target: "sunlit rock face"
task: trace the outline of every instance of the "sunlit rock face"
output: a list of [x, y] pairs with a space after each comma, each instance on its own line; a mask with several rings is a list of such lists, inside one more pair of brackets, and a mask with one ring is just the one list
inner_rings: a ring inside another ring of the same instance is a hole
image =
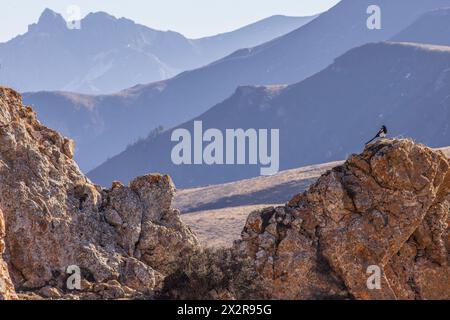
[[[73, 142], [39, 123], [32, 109], [22, 105], [20, 94], [9, 89], [0, 88], [0, 209], [3, 214], [0, 218], [0, 254], [5, 250], [5, 261], [0, 259], [2, 281], [5, 277], [8, 291], [1, 297], [12, 298], [14, 293], [10, 290], [13, 282], [17, 292], [27, 291], [49, 298], [115, 298], [151, 296], [154, 289], [158, 287], [166, 274], [172, 270], [174, 262], [179, 256], [197, 248], [198, 244], [197, 238], [179, 219], [178, 211], [170, 208], [175, 189], [170, 176], [155, 174], [135, 178], [127, 187], [116, 181], [109, 190], [91, 183], [80, 171], [73, 159]], [[81, 288], [75, 291], [68, 290], [67, 279], [70, 275], [66, 272], [70, 266], [77, 266], [81, 272]], [[8, 276], [8, 269], [12, 280]]]
[[[270, 293], [274, 298], [291, 299], [339, 298], [374, 299], [450, 299], [449, 238], [449, 205], [450, 175], [448, 158], [441, 152], [432, 150], [409, 140], [390, 140], [384, 139], [366, 147], [362, 154], [350, 156], [346, 162], [323, 175], [309, 190], [295, 197], [283, 207], [269, 208], [251, 213], [242, 232], [242, 239], [236, 243], [236, 247], [254, 258], [258, 271], [271, 281]], [[374, 289], [371, 276], [376, 268], [380, 271], [379, 287]]]

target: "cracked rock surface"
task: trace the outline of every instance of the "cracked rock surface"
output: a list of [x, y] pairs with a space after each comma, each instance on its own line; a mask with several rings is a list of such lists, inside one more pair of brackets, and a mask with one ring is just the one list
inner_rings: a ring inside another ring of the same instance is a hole
[[[0, 87], [0, 214], [0, 278], [6, 288], [0, 294], [0, 298], [11, 298], [15, 296], [14, 290], [25, 298], [36, 295], [46, 298], [119, 298], [151, 296], [153, 290], [161, 285], [161, 281], [171, 269], [176, 258], [198, 248], [197, 237], [180, 221], [179, 212], [170, 207], [175, 188], [169, 176], [154, 174], [138, 177], [125, 186], [116, 181], [110, 189], [104, 189], [90, 182], [80, 171], [73, 159], [73, 142], [40, 124], [31, 108], [23, 105], [19, 94], [10, 89]], [[67, 290], [68, 267], [74, 265], [80, 268], [82, 277], [80, 290], [71, 291]]]
[[[258, 270], [271, 284], [270, 292], [273, 297], [281, 299], [349, 298], [364, 299], [450, 299], [449, 236], [450, 171], [448, 159], [443, 154], [408, 140], [394, 140], [384, 139], [368, 146], [361, 155], [351, 155], [346, 162], [323, 175], [309, 190], [296, 196], [283, 207], [269, 208], [251, 213], [242, 232], [242, 239], [236, 242], [235, 247], [245, 252], [255, 260]], [[372, 265], [380, 269], [380, 289], [369, 289], [367, 282], [372, 273]]]

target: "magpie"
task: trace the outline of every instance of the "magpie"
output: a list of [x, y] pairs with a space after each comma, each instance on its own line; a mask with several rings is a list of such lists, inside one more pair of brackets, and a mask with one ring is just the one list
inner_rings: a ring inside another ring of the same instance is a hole
[[387, 127], [384, 125], [383, 125], [374, 138], [367, 142], [366, 145], [370, 143], [376, 139], [379, 138], [384, 138], [386, 135], [388, 131], [387, 132]]

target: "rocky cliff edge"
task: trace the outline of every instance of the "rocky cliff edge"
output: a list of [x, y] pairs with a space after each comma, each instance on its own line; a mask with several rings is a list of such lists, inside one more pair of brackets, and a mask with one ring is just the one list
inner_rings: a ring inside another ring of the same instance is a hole
[[384, 139], [366, 147], [362, 154], [350, 156], [346, 162], [323, 175], [309, 190], [296, 196], [284, 206], [256, 211], [249, 215], [240, 240], [234, 245], [253, 258], [259, 271], [270, 284], [270, 297], [283, 299], [450, 299], [449, 237], [450, 175], [448, 158], [441, 151], [435, 151], [409, 140]]
[[180, 220], [178, 211], [170, 208], [175, 189], [169, 176], [154, 174], [138, 177], [125, 186], [118, 182], [114, 183], [111, 189], [104, 189], [90, 182], [80, 171], [73, 159], [74, 145], [72, 141], [45, 127], [36, 119], [36, 115], [30, 107], [23, 106], [20, 95], [11, 89], [0, 87], [0, 297], [8, 299], [17, 297], [16, 292], [23, 298], [33, 297], [94, 299], [99, 298], [128, 298], [151, 297], [153, 291], [161, 285], [162, 279], [173, 269], [176, 258], [198, 248], [197, 238]]

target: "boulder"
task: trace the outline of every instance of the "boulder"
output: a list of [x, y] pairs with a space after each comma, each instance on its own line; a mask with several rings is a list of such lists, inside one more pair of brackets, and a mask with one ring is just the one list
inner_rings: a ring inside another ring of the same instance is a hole
[[350, 156], [344, 164], [327, 172], [305, 192], [296, 196], [284, 206], [256, 211], [250, 214], [242, 233], [242, 239], [236, 242], [235, 247], [253, 258], [259, 273], [270, 281], [270, 296], [281, 299], [314, 299], [318, 298], [357, 299], [450, 299], [449, 238], [449, 210], [450, 174], [448, 158], [439, 151], [435, 151], [406, 139], [384, 139], [366, 147], [362, 154]]

